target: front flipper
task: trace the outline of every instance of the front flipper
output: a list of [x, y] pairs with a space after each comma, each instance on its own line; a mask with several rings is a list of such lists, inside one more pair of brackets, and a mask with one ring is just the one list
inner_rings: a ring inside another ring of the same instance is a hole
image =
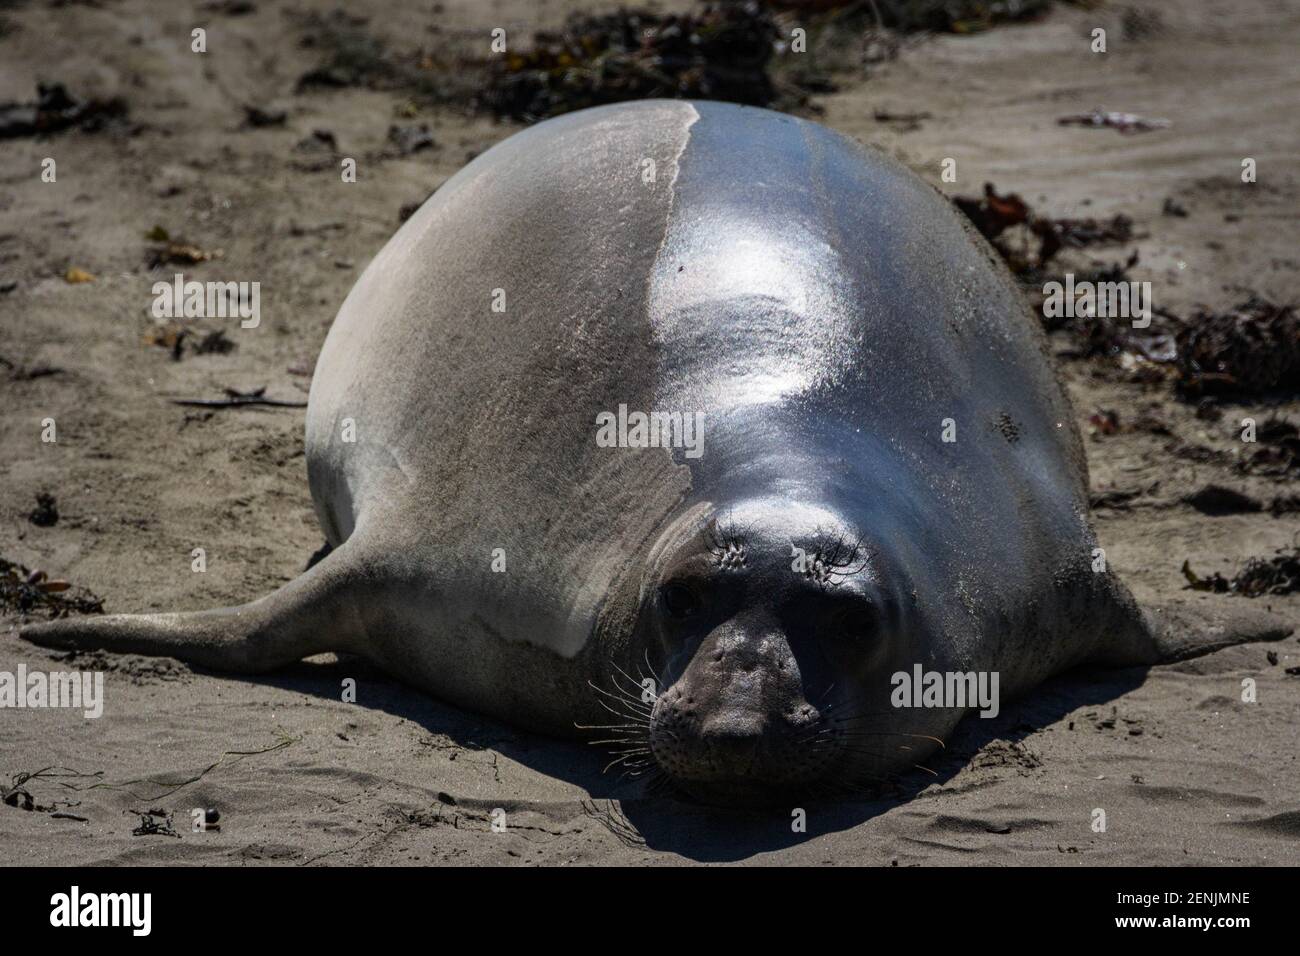
[[1294, 632], [1293, 626], [1273, 613], [1244, 603], [1246, 599], [1234, 598], [1177, 599], [1139, 608], [1126, 590], [1122, 590], [1123, 612], [1119, 626], [1108, 629], [1091, 660], [1099, 665], [1130, 666], [1172, 663], [1207, 654], [1238, 644], [1281, 640]]
[[345, 544], [285, 586], [265, 597], [244, 605], [200, 612], [73, 617], [21, 627], [19, 636], [38, 645], [60, 649], [99, 650], [157, 656], [169, 656], [216, 670], [243, 673], [262, 673], [322, 651], [356, 650], [364, 643], [365, 631], [358, 603], [359, 565], [352, 559], [356, 549]]

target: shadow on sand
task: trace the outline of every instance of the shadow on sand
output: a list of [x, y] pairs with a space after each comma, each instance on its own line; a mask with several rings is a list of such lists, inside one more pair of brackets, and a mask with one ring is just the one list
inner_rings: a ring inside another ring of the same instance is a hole
[[[251, 679], [264, 684], [337, 701], [342, 677], [364, 678], [364, 705], [411, 721], [467, 750], [496, 752], [539, 773], [565, 780], [585, 790], [593, 800], [588, 812], [625, 843], [673, 853], [697, 862], [732, 862], [803, 843], [811, 836], [843, 831], [909, 801], [926, 788], [942, 787], [975, 757], [1014, 765], [1002, 747], [984, 755], [985, 748], [998, 741], [1013, 745], [1077, 709], [1106, 704], [1143, 683], [1146, 668], [1117, 670], [1079, 669], [1043, 684], [1027, 698], [1006, 704], [995, 719], [965, 718], [943, 750], [926, 761], [933, 774], [916, 771], [900, 779], [886, 797], [808, 804], [809, 833], [793, 833], [790, 810], [738, 810], [703, 806], [667, 792], [651, 794], [636, 781], [619, 780], [616, 772], [602, 773], [610, 755], [591, 745], [516, 731], [495, 721], [442, 704], [400, 684], [360, 659], [338, 662], [303, 662], [275, 674]], [[595, 801], [611, 801], [602, 809]]]

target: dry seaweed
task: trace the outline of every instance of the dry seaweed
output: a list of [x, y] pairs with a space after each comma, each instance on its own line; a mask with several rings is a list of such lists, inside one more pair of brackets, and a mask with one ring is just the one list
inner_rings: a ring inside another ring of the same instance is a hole
[[[1052, 6], [1052, 0], [874, 0], [885, 27], [902, 32], [932, 31], [964, 34], [981, 32], [1003, 23], [1025, 22], [1041, 17]], [[858, 5], [871, 7], [870, 3]]]
[[[1150, 380], [1172, 379], [1179, 395], [1188, 400], [1300, 395], [1300, 318], [1293, 304], [1276, 304], [1255, 294], [1228, 311], [1216, 312], [1202, 308], [1185, 320], [1162, 310], [1154, 310], [1167, 322], [1136, 330], [1128, 320], [1110, 316], [1077, 316], [1044, 321], [1048, 329], [1068, 328], [1078, 343], [1077, 355], [1084, 357], [1102, 355], [1119, 357]], [[1120, 213], [1108, 219], [1058, 219], [1037, 214], [1017, 193], [1001, 194], [988, 182], [981, 197], [954, 196], [953, 201], [1018, 276], [1028, 291], [1038, 289], [1049, 276], [1043, 268], [1061, 249], [1127, 243], [1134, 238], [1132, 219]], [[1135, 251], [1126, 262], [1074, 274], [1075, 285], [1127, 282], [1127, 272], [1139, 261]], [[1286, 451], [1286, 470], [1296, 456]]]
[[265, 397], [266, 386], [262, 386], [247, 392], [228, 387], [223, 390], [227, 397], [222, 399], [170, 399], [173, 405], [214, 408], [226, 408], [254, 406], [297, 408], [306, 407], [308, 402], [272, 399]]
[[991, 242], [997, 239], [1006, 229], [1029, 222], [1031, 213], [1029, 205], [1017, 194], [1011, 193], [1001, 196], [991, 182], [985, 182], [983, 189], [983, 195], [979, 197], [956, 196], [952, 201], [971, 221], [982, 235]]
[[1269, 509], [1270, 514], [1276, 517], [1285, 514], [1291, 514], [1300, 511], [1300, 495], [1294, 494], [1277, 495], [1270, 504]]
[[140, 822], [132, 831], [132, 835], [136, 836], [159, 835], [180, 838], [173, 825], [174, 815], [165, 809], [154, 808], [146, 811], [135, 810], [125, 811], [137, 816]]
[[195, 264], [221, 258], [224, 253], [220, 250], [205, 250], [192, 243], [171, 237], [168, 231], [159, 225], [155, 226], [145, 234], [145, 238], [155, 244], [149, 249], [146, 262], [148, 268], [153, 269], [166, 264]]
[[433, 148], [437, 145], [427, 125], [423, 124], [402, 125], [394, 124], [389, 127], [388, 134], [388, 140], [395, 145], [400, 155], [406, 156], [425, 149]]
[[1278, 305], [1258, 296], [1252, 296], [1244, 302], [1222, 313], [1201, 309], [1185, 322], [1177, 335], [1179, 377], [1176, 385], [1182, 397], [1195, 398], [1205, 395], [1233, 397], [1254, 397], [1273, 393], [1300, 394], [1300, 318], [1292, 304]]
[[[1155, 382], [1172, 382], [1179, 397], [1198, 404], [1197, 416], [1208, 421], [1217, 417], [1215, 402], [1222, 400], [1250, 400], [1265, 397], [1287, 398], [1300, 393], [1300, 319], [1293, 305], [1276, 305], [1255, 295], [1235, 307], [1220, 313], [1202, 308], [1186, 319], [1164, 310], [1152, 309], [1162, 321], [1140, 329], [1123, 317], [1091, 315], [1043, 319], [1048, 331], [1064, 329], [1075, 339], [1074, 357], [1106, 356], [1120, 359], [1121, 366], [1138, 377]], [[1248, 470], [1266, 474], [1287, 474], [1300, 464], [1300, 441], [1293, 426], [1283, 421], [1260, 431], [1259, 438], [1264, 444], [1247, 463]], [[1128, 281], [1127, 273], [1138, 261], [1136, 252], [1126, 262], [1074, 275], [1076, 287], [1086, 281], [1097, 285]], [[1037, 284], [1046, 277], [1037, 270], [1029, 270], [1020, 276], [1033, 298]]]
[[953, 201], [997, 251], [1015, 273], [1021, 274], [1040, 270], [1062, 249], [1126, 243], [1134, 238], [1132, 219], [1122, 213], [1102, 220], [1094, 218], [1056, 218], [1036, 213], [1018, 194], [999, 195], [992, 183], [986, 183], [981, 197], [956, 196]]
[[1258, 424], [1255, 432], [1256, 446], [1250, 456], [1239, 463], [1238, 467], [1244, 473], [1278, 478], [1292, 476], [1300, 471], [1300, 428], [1285, 418], [1271, 417]]
[[981, 32], [1004, 23], [1025, 22], [1039, 18], [1051, 7], [1053, 0], [770, 0], [768, 5], [776, 9], [797, 11], [801, 14], [832, 11], [860, 25], [874, 24], [901, 33], [939, 32], [965, 34]]
[[768, 107], [778, 98], [768, 70], [779, 35], [774, 17], [762, 4], [751, 2], [707, 3], [697, 12], [666, 14], [623, 9], [609, 14], [572, 13], [559, 31], [539, 31], [529, 52], [510, 52], [489, 63], [486, 87], [477, 99], [477, 106], [499, 116], [530, 122], [578, 109], [615, 102], [658, 97], [701, 98]]
[[8, 613], [17, 612], [25, 615], [37, 611], [47, 612], [50, 619], [66, 616], [70, 613], [91, 614], [103, 613], [103, 601], [85, 588], [71, 586], [66, 581], [50, 580], [43, 571], [29, 569], [19, 563], [0, 558], [0, 608]]
[[192, 347], [195, 354], [229, 354], [237, 347], [236, 343], [230, 340], [223, 329], [215, 329], [204, 333]]
[[188, 336], [188, 330], [175, 321], [169, 321], [154, 326], [146, 332], [143, 338], [144, 344], [151, 345], [166, 349], [170, 352], [173, 360], [180, 361], [183, 355], [185, 341]]
[[0, 355], [0, 366], [9, 370], [11, 381], [30, 381], [49, 376], [63, 374], [64, 369], [41, 362], [29, 365], [11, 360]]
[[9, 786], [0, 785], [0, 803], [26, 811], [48, 813], [55, 817], [71, 819], [86, 822], [86, 818], [62, 812], [66, 808], [80, 806], [80, 801], [57, 800], [50, 804], [38, 803], [26, 786], [29, 781], [63, 775], [56, 772], [62, 768], [48, 767], [35, 772], [21, 772], [11, 776], [11, 782]]
[[1200, 577], [1190, 567], [1190, 561], [1183, 562], [1182, 571], [1188, 582], [1187, 589], [1220, 593], [1228, 593], [1250, 598], [1272, 595], [1277, 596], [1293, 593], [1300, 589], [1300, 548], [1294, 547], [1278, 549], [1271, 558], [1251, 558], [1231, 580], [1216, 572], [1208, 577]]
[[81, 100], [69, 94], [62, 83], [37, 83], [37, 100], [27, 103], [12, 102], [0, 104], [0, 139], [47, 135], [74, 128], [87, 132], [97, 132], [124, 120], [127, 114], [126, 103], [120, 98]]
[[29, 514], [29, 521], [39, 527], [51, 527], [58, 523], [59, 514], [55, 497], [49, 493], [41, 492], [36, 495], [36, 506]]
[[[1052, 318], [1043, 315], [1044, 327], [1050, 331], [1066, 328], [1076, 340], [1076, 357], [1135, 355], [1153, 363], [1166, 363], [1172, 361], [1175, 355], [1173, 332], [1162, 325], [1152, 325], [1144, 329], [1133, 328], [1130, 320], [1118, 316], [1097, 314], [1076, 314], [1072, 317], [1064, 315]], [[1139, 254], [1135, 251], [1124, 261], [1098, 265], [1071, 272], [1076, 288], [1088, 283], [1097, 288], [1113, 283], [1130, 282], [1128, 272], [1139, 263]], [[1047, 274], [1037, 269], [1031, 269], [1019, 277], [1037, 310], [1041, 312], [1043, 285], [1051, 280], [1065, 286], [1065, 274]], [[1153, 308], [1154, 314], [1170, 320], [1177, 318], [1162, 310]]]
[[307, 17], [308, 31], [299, 45], [304, 47], [322, 49], [326, 55], [325, 62], [301, 76], [297, 85], [299, 91], [315, 87], [337, 88], [350, 87], [388, 88], [402, 85], [407, 78], [402, 66], [390, 56], [384, 44], [365, 30], [367, 18], [350, 15], [340, 9], [325, 15], [312, 14]]
[[167, 349], [175, 361], [181, 360], [187, 349], [195, 355], [216, 354], [228, 354], [238, 348], [237, 343], [229, 338], [223, 328], [205, 330], [195, 325], [188, 325], [172, 320], [154, 326], [146, 332], [143, 340], [145, 344]]

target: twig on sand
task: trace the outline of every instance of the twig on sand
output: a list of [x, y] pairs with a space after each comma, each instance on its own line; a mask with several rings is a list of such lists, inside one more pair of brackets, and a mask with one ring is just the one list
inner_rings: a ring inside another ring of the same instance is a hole
[[[64, 788], [79, 792], [103, 788], [127, 793], [141, 801], [152, 802], [173, 794], [185, 787], [202, 779], [209, 773], [224, 764], [233, 764], [248, 756], [261, 755], [277, 751], [300, 741], [301, 737], [292, 736], [282, 730], [277, 732], [275, 743], [263, 748], [245, 751], [232, 750], [223, 752], [216, 760], [194, 775], [173, 783], [144, 778], [112, 783], [102, 780], [86, 785], [57, 781]], [[35, 773], [18, 775], [21, 779], [14, 780], [17, 787], [34, 778], [80, 777], [102, 777], [102, 770], [91, 774], [59, 767], [48, 767]], [[142, 795], [129, 788], [138, 784], [148, 784], [166, 789], [150, 795]]]
[[1113, 111], [1105, 111], [1099, 108], [1090, 112], [1063, 116], [1057, 119], [1060, 125], [1075, 125], [1093, 128], [1114, 128], [1125, 134], [1147, 132], [1167, 128], [1171, 125], [1170, 121], [1163, 119], [1148, 119], [1135, 114]]
[[296, 407], [306, 407], [307, 401], [290, 401], [265, 398], [266, 385], [250, 392], [241, 392], [232, 388], [223, 389], [227, 397], [222, 399], [170, 399], [172, 404], [195, 407], [224, 408], [247, 406]]

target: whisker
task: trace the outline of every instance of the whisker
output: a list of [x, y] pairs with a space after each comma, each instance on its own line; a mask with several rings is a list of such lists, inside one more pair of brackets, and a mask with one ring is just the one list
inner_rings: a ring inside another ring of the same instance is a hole
[[614, 745], [635, 744], [644, 743], [648, 742], [648, 737], [643, 736], [641, 737], [607, 738], [599, 740], [594, 740], [587, 742], [592, 745], [601, 745], [610, 744]]
[[617, 694], [607, 691], [588, 680], [588, 685], [601, 694], [616, 701], [638, 708], [644, 708], [648, 717], [651, 709], [638, 698], [630, 698], [621, 692]]
[[628, 719], [637, 719], [635, 715], [628, 714], [617, 710], [607, 704], [603, 701], [598, 700], [595, 702], [616, 716]]
[[[616, 784], [634, 773], [642, 773], [646, 772], [646, 766], [642, 764], [623, 763], [621, 766], [617, 764], [612, 764], [613, 770], [619, 774], [615, 780]], [[607, 766], [606, 773], [611, 769]]]
[[646, 666], [655, 682], [656, 690], [663, 690], [663, 683], [658, 673], [655, 669], [650, 661], [647, 647], [645, 650], [644, 655]]
[[[636, 700], [644, 705], [647, 703], [640, 699], [644, 689], [641, 683], [639, 682], [620, 667], [615, 661], [611, 660], [611, 664], [617, 672], [631, 682], [634, 689], [633, 693]], [[615, 687], [618, 683], [615, 679]]]
[[622, 747], [633, 748], [640, 748], [642, 753], [650, 753], [650, 749], [645, 743], [645, 741], [635, 740], [617, 740], [612, 743], [605, 743], [602, 740], [600, 745], [594, 740], [590, 742], [593, 747], [600, 747], [604, 744], [604, 752], [609, 753], [635, 753], [632, 749], [625, 750], [617, 749]]
[[575, 722], [574, 727], [578, 729], [595, 730], [613, 730], [639, 728], [643, 728], [648, 726], [647, 722], [627, 723], [600, 725], [585, 725]]
[[[629, 761], [636, 755], [628, 754], [616, 758], [610, 761], [602, 770], [602, 774], [608, 772], [610, 768]], [[643, 766], [645, 761], [633, 761], [627, 765]]]
[[627, 770], [618, 778], [620, 781], [624, 779], [630, 779], [635, 780], [653, 772], [653, 769], [638, 768], [638, 769]]

